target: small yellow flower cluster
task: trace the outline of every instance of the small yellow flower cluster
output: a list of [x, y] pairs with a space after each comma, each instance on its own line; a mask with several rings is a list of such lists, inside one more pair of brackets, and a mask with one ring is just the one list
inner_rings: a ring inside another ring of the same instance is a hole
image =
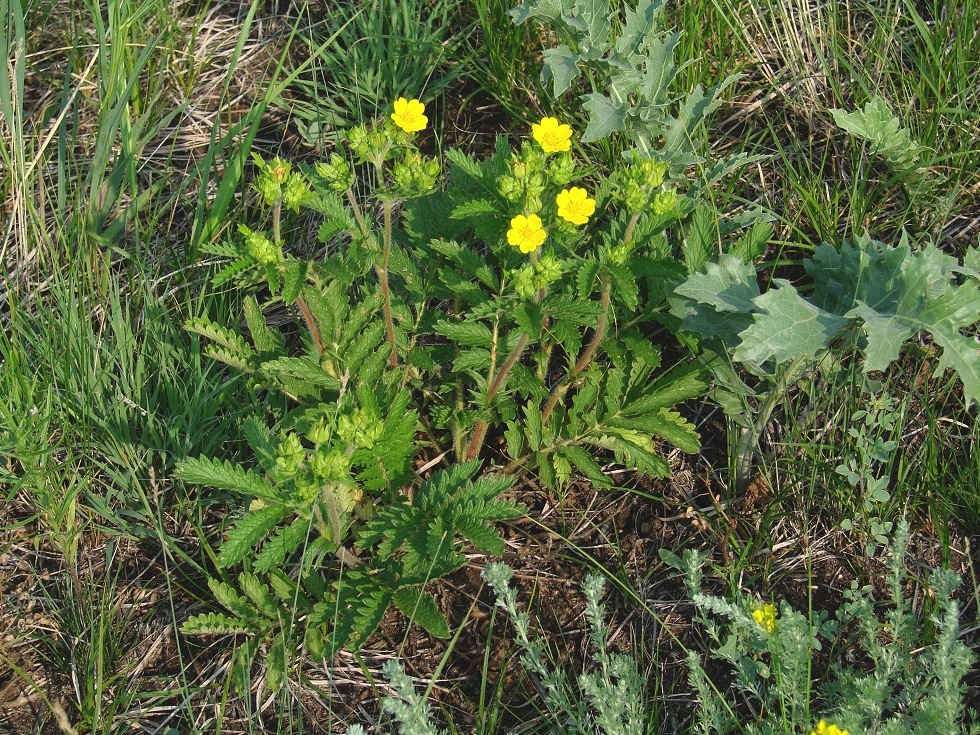
[[[542, 245], [547, 236], [540, 218], [537, 214], [516, 215], [511, 221], [507, 235], [508, 243], [518, 248], [525, 254], [531, 253]], [[584, 225], [595, 212], [596, 203], [583, 188], [574, 186], [563, 190], [556, 196], [557, 213], [560, 218], [575, 225]], [[569, 125], [560, 123], [556, 118], [546, 117], [539, 122], [532, 125], [532, 137], [546, 153], [566, 152], [570, 150], [572, 130]]]
[[394, 111], [391, 118], [396, 125], [406, 132], [411, 133], [421, 131], [427, 126], [428, 120], [424, 113], [425, 107], [423, 103], [417, 99], [408, 100], [403, 97], [399, 97], [394, 103]]
[[775, 604], [768, 603], [763, 605], [759, 605], [754, 608], [752, 614], [755, 621], [761, 627], [768, 633], [772, 633], [777, 628], [777, 614]]
[[821, 719], [818, 723], [815, 730], [811, 731], [810, 735], [849, 735], [847, 731], [840, 728], [836, 725], [831, 723], [827, 723], [825, 720]]

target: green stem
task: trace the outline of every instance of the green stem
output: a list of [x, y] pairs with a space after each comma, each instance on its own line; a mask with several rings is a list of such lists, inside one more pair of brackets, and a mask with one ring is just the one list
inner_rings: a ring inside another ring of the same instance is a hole
[[361, 210], [357, 203], [353, 188], [348, 188], [346, 195], [355, 219], [357, 223], [362, 235], [366, 241], [370, 239], [370, 232], [367, 226]]
[[[522, 334], [514, 348], [506, 359], [488, 387], [486, 402], [487, 409], [491, 406], [493, 400], [503, 384], [505, 378], [521, 356], [528, 342], [528, 336]], [[472, 460], [478, 456], [482, 447], [488, 427], [488, 422], [484, 419], [478, 419], [474, 427], [473, 435], [467, 449], [465, 460]]]
[[605, 335], [611, 298], [611, 279], [605, 274], [602, 278], [601, 305], [602, 309], [592, 339], [573, 367], [555, 387], [542, 413], [542, 422], [546, 421], [559, 401], [567, 392], [576, 378], [587, 369]]
[[391, 347], [390, 363], [392, 368], [397, 368], [398, 362], [395, 333], [391, 305], [391, 298], [388, 275], [388, 263], [392, 241], [391, 222], [391, 201], [385, 201], [383, 205], [384, 229], [384, 242], [381, 259], [375, 266], [375, 270], [378, 276], [382, 292], [385, 323], [388, 341]]
[[735, 487], [738, 493], [744, 493], [750, 483], [754, 466], [754, 457], [761, 434], [769, 422], [772, 413], [785, 396], [791, 383], [798, 374], [801, 367], [806, 364], [808, 358], [802, 355], [781, 371], [775, 385], [767, 396], [755, 420], [750, 427], [743, 427], [740, 431], [735, 460]]

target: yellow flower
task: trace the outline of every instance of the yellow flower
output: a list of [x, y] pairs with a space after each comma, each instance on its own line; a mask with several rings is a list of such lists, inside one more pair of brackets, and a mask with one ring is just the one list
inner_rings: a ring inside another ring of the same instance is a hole
[[543, 244], [547, 236], [539, 216], [535, 214], [526, 215], [516, 215], [510, 222], [510, 228], [507, 232], [507, 239], [509, 244], [519, 248], [521, 252], [527, 254], [531, 253]]
[[545, 152], [549, 153], [569, 151], [571, 146], [570, 141], [572, 130], [568, 124], [560, 124], [556, 118], [546, 117], [539, 122], [532, 125], [532, 134], [534, 138]]
[[572, 187], [562, 191], [557, 195], [556, 202], [558, 207], [557, 214], [562, 218], [576, 225], [586, 224], [589, 218], [595, 211], [595, 200], [588, 197], [586, 190], [579, 187]]
[[769, 603], [762, 605], [756, 606], [752, 613], [753, 617], [757, 624], [761, 627], [768, 633], [772, 633], [777, 626], [777, 615], [775, 605]]
[[426, 127], [428, 120], [424, 113], [424, 104], [417, 99], [408, 100], [402, 96], [394, 102], [394, 112], [391, 116], [392, 120], [401, 128], [406, 132], [411, 133], [421, 131]]
[[821, 719], [817, 725], [816, 730], [811, 731], [810, 735], [848, 735], [847, 731], [840, 728], [834, 724], [828, 724], [825, 720]]

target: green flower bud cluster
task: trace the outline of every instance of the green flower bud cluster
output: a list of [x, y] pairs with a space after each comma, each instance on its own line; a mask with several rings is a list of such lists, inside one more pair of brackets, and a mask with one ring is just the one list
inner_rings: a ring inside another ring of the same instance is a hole
[[525, 212], [536, 213], [542, 209], [542, 199], [548, 180], [546, 172], [546, 158], [541, 151], [525, 144], [522, 149], [520, 155], [513, 156], [509, 164], [507, 173], [500, 176], [497, 183], [499, 193], [510, 202], [521, 204]]
[[289, 209], [298, 212], [300, 206], [312, 196], [312, 192], [308, 183], [301, 173], [293, 172], [291, 164], [277, 156], [267, 163], [257, 154], [253, 153], [253, 157], [261, 172], [252, 185], [269, 207], [279, 200]]
[[329, 449], [324, 447], [319, 449], [312, 457], [311, 466], [313, 471], [317, 477], [326, 480], [342, 481], [349, 479], [351, 467], [350, 459], [346, 452], [338, 449]]
[[[666, 164], [647, 158], [641, 158], [635, 156], [632, 163], [622, 171], [622, 176], [620, 196], [629, 212], [639, 212], [647, 210], [654, 211], [654, 203], [663, 191], [659, 188], [664, 184], [667, 168]], [[666, 203], [667, 199], [661, 199], [661, 206]], [[665, 213], [668, 209], [660, 213]]]
[[618, 245], [607, 247], [605, 254], [606, 259], [611, 265], [620, 266], [624, 265], [633, 249], [632, 243], [623, 243]]
[[360, 448], [370, 449], [381, 436], [384, 429], [383, 424], [375, 414], [363, 409], [357, 409], [350, 415], [345, 414], [340, 416], [337, 421], [337, 436], [342, 441]]
[[329, 442], [332, 435], [332, 430], [325, 420], [320, 419], [310, 427], [307, 433], [307, 437], [312, 443], [318, 447]]
[[345, 157], [333, 151], [329, 158], [329, 162], [316, 163], [315, 170], [327, 183], [330, 189], [337, 192], [345, 192], [353, 185], [355, 178], [352, 168]]
[[292, 433], [284, 436], [280, 442], [277, 449], [276, 466], [284, 475], [290, 476], [297, 473], [306, 458], [306, 451], [297, 435]]
[[371, 131], [364, 125], [358, 125], [348, 130], [346, 138], [351, 150], [357, 158], [363, 161], [373, 160], [382, 154], [390, 145], [392, 132], [386, 128], [372, 127]]
[[675, 189], [662, 189], [655, 194], [650, 204], [651, 211], [656, 215], [663, 215], [674, 211], [678, 203], [678, 197]]
[[408, 150], [402, 159], [394, 164], [392, 173], [395, 185], [402, 196], [418, 196], [426, 193], [434, 187], [440, 173], [441, 168], [438, 160], [434, 158], [424, 158], [415, 150]]
[[563, 152], [549, 157], [547, 167], [546, 173], [549, 180], [553, 185], [560, 187], [564, 187], [572, 181], [576, 173], [576, 164], [571, 154], [567, 152]]
[[553, 283], [559, 280], [564, 270], [564, 263], [549, 252], [533, 263], [527, 263], [519, 269], [511, 273], [514, 285], [515, 292], [519, 297], [527, 299], [533, 298], [540, 290], [545, 289]]
[[240, 224], [238, 227], [239, 232], [245, 237], [245, 242], [248, 254], [257, 261], [260, 265], [269, 265], [277, 262], [281, 259], [281, 254], [273, 242], [269, 239], [265, 233], [253, 231], [246, 226]]

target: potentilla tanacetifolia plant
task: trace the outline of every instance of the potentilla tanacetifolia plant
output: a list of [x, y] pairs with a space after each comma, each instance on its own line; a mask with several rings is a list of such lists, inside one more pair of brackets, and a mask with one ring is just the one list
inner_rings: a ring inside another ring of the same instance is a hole
[[[523, 472], [534, 471], [548, 487], [561, 488], [576, 471], [603, 487], [611, 484], [601, 465], [608, 461], [660, 477], [670, 471], [656, 444], [663, 439], [690, 453], [699, 449], [698, 436], [673, 406], [707, 388], [698, 371], [686, 366], [660, 373], [660, 348], [649, 338], [671, 274], [667, 233], [694, 208], [664, 164], [638, 158], [608, 178], [591, 182], [574, 157], [571, 126], [545, 117], [516, 150], [499, 138], [493, 155], [481, 161], [452, 149], [445, 177], [439, 160], [424, 155], [413, 140], [428, 124], [423, 104], [401, 97], [381, 121], [347, 130], [346, 145], [312, 168], [258, 159], [255, 189], [269, 214], [269, 229], [242, 222], [234, 239], [211, 248], [229, 259], [213, 280], [257, 286], [244, 300], [247, 336], [205, 319], [191, 320], [187, 328], [209, 338], [211, 355], [249, 374], [257, 387], [285, 392], [295, 406], [271, 426], [257, 417], [242, 427], [256, 457], [256, 467], [239, 467], [211, 458], [190, 459], [179, 468], [184, 479], [245, 495], [218, 554], [212, 592], [226, 611], [194, 617], [183, 626], [187, 632], [249, 633], [235, 669], [242, 683], [259, 649], [265, 650], [271, 688], [282, 685], [300, 641], [313, 656], [329, 656], [343, 645], [360, 646], [392, 603], [435, 635], [448, 635], [448, 624], [423, 586], [461, 566], [460, 538], [493, 555], [504, 547], [491, 523], [521, 514], [518, 504], [497, 498]], [[300, 260], [289, 253], [290, 217], [308, 210], [318, 213], [325, 256]], [[279, 302], [294, 311], [304, 336], [293, 343], [266, 323], [265, 311]], [[412, 459], [421, 451], [446, 466], [426, 480], [414, 472]], [[236, 582], [227, 572], [243, 565]]]

